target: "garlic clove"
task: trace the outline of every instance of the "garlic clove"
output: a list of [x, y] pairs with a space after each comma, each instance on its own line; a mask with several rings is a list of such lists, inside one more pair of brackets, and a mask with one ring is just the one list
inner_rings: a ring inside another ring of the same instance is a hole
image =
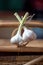
[[31, 40], [36, 39], [36, 35], [33, 31], [28, 29], [25, 27], [24, 28], [24, 32], [22, 36], [23, 40], [26, 41], [28, 40], [28, 42], [31, 38]]

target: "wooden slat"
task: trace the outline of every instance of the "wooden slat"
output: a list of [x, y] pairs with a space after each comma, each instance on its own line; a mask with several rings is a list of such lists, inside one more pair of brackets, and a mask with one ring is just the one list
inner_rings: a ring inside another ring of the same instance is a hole
[[[7, 65], [14, 65], [12, 64], [17, 65], [22, 65], [28, 62], [33, 60], [34, 59], [40, 57], [36, 55], [37, 56], [33, 55], [32, 56], [30, 55], [26, 56], [0, 56], [0, 65], [6, 64], [5, 65], [9, 64]], [[38, 64], [43, 65], [43, 58], [41, 61], [33, 64], [33, 65], [37, 64], [35, 65], [40, 65]]]
[[[0, 27], [18, 27], [19, 24], [20, 23], [14, 20], [0, 20]], [[32, 27], [38, 27], [43, 28], [43, 22], [42, 21], [32, 20], [31, 22], [27, 21], [24, 25], [28, 26], [29, 28], [29, 26]]]
[[24, 47], [18, 47], [15, 45], [10, 43], [10, 41], [6, 39], [0, 39], [0, 52], [5, 52], [3, 51], [8, 52], [43, 52], [43, 40], [36, 40], [32, 41], [29, 43]]

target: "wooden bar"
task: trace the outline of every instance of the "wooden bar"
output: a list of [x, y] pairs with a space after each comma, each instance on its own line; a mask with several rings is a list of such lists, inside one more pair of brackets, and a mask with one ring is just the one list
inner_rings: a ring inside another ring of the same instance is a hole
[[32, 60], [33, 61], [28, 62], [22, 65], [31, 65], [36, 63], [42, 60], [43, 60], [43, 56], [41, 56], [37, 58]]
[[40, 40], [35, 40], [30, 42], [24, 47], [17, 47], [16, 45], [9, 43], [11, 42], [7, 39], [0, 39], [0, 52], [43, 52], [43, 40], [38, 39]]
[[[12, 20], [0, 20], [0, 27], [18, 27], [19, 23], [18, 21]], [[33, 20], [29, 22], [28, 20], [24, 25], [26, 25], [28, 27], [38, 27], [43, 28], [43, 22], [41, 21], [37, 21]]]

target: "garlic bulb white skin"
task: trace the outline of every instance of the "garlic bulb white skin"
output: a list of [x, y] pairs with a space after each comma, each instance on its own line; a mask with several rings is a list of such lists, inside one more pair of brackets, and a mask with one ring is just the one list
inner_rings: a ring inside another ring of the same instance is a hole
[[20, 41], [21, 43], [22, 39], [21, 35], [19, 31], [17, 31], [17, 34], [11, 38], [10, 42], [13, 43], [17, 43], [18, 45]]
[[37, 36], [36, 35], [33, 31], [28, 29], [25, 27], [24, 26], [24, 31], [22, 37], [23, 41], [29, 41], [31, 39], [32, 40], [36, 39]]

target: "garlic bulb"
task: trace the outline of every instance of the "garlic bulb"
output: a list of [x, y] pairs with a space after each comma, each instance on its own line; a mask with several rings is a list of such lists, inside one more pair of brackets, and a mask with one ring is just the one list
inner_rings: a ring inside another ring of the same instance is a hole
[[22, 37], [23, 41], [27, 41], [31, 40], [36, 39], [37, 36], [36, 35], [33, 31], [28, 29], [25, 27], [24, 26], [24, 31]]
[[10, 42], [13, 43], [18, 43], [18, 45], [20, 41], [21, 43], [22, 39], [20, 32], [18, 31], [16, 35], [11, 38]]

